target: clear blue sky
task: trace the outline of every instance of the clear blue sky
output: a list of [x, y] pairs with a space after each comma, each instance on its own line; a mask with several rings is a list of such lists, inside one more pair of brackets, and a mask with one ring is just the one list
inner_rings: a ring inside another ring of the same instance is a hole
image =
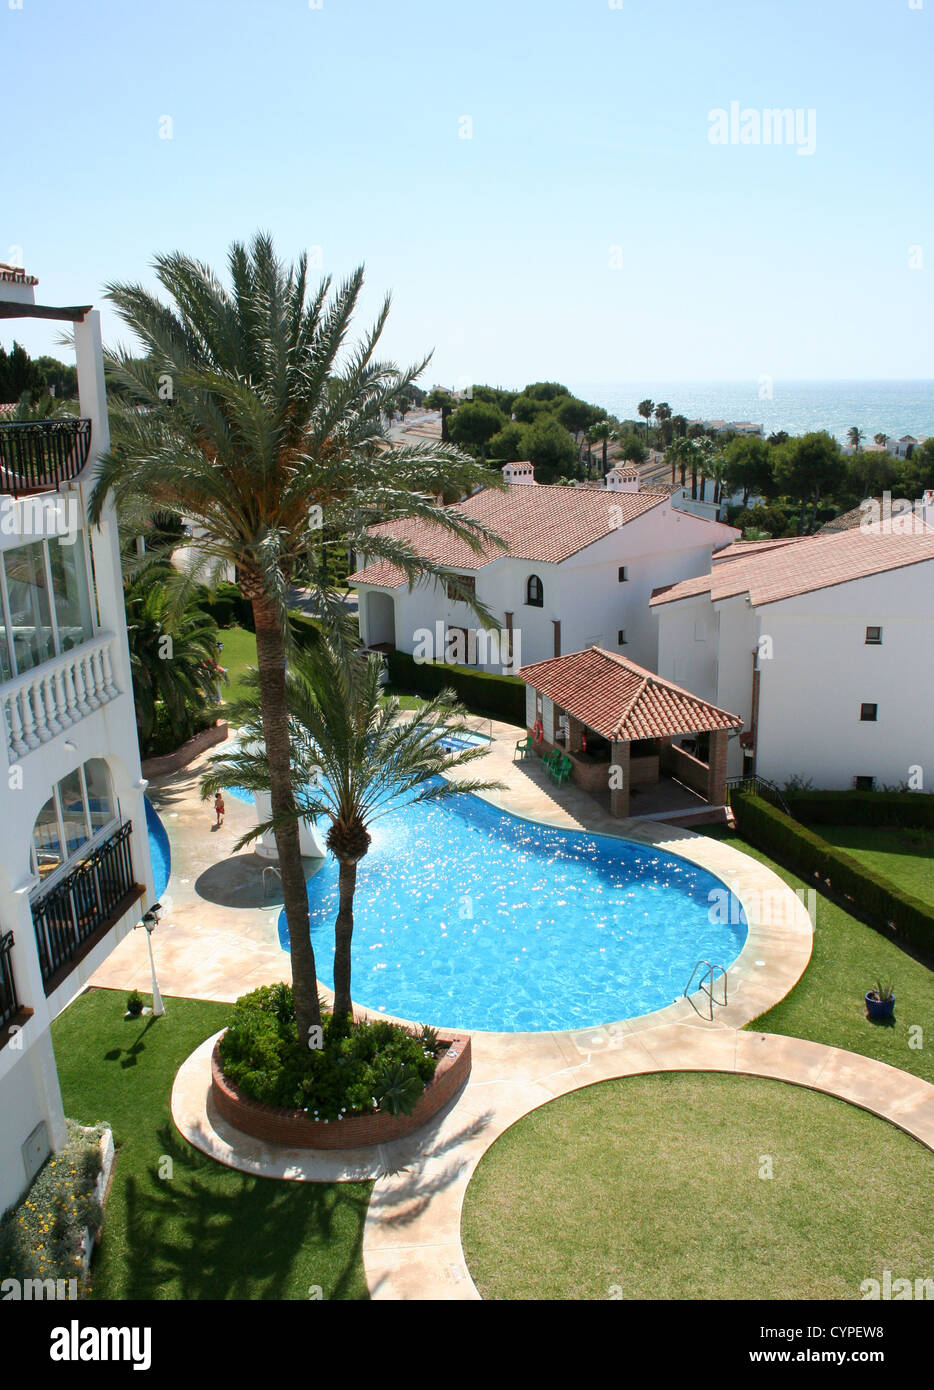
[[[23, 0], [21, 11], [0, 0], [0, 56], [6, 132], [0, 214], [0, 260], [18, 246], [45, 303], [101, 302], [106, 280], [147, 280], [154, 251], [183, 249], [221, 267], [231, 239], [269, 228], [285, 256], [320, 245], [324, 269], [338, 276], [365, 260], [368, 316], [386, 289], [394, 294], [385, 354], [404, 362], [436, 349], [425, 382], [571, 380], [932, 377], [934, 0], [776, 0], [552, 0], [326, 0], [318, 10], [303, 0]], [[816, 150], [804, 157], [792, 147], [710, 144], [708, 113], [736, 101], [743, 107], [816, 110]], [[17, 335], [32, 351], [52, 349], [54, 329], [18, 324]], [[122, 336], [118, 319], [102, 304], [108, 341]], [[922, 246], [924, 269], [909, 268], [910, 246]], [[163, 116], [172, 117], [174, 139], [158, 138]], [[462, 116], [472, 117], [473, 139], [458, 138]]]

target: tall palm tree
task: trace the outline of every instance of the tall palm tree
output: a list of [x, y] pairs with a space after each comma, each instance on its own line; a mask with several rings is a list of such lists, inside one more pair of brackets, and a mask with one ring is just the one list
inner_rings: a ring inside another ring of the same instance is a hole
[[647, 398], [640, 402], [637, 408], [638, 414], [644, 418], [645, 422], [645, 429], [646, 443], [648, 440], [649, 421], [654, 413], [654, 402]]
[[683, 414], [676, 414], [671, 417], [672, 430], [676, 438], [684, 438], [687, 432], [689, 422]]
[[874, 442], [880, 446], [885, 446], [887, 439], [885, 432], [878, 432], [874, 434]]
[[855, 453], [858, 454], [860, 450], [860, 446], [865, 437], [864, 432], [859, 427], [854, 425], [847, 430], [847, 442], [853, 448]]
[[662, 444], [665, 445], [670, 441], [672, 431], [670, 423], [672, 416], [671, 406], [666, 402], [662, 402], [655, 405], [654, 414], [660, 430]]
[[602, 443], [602, 471], [605, 478], [607, 472], [608, 458], [608, 444], [615, 434], [609, 420], [603, 419], [594, 424], [588, 432], [588, 442], [593, 443]]
[[[305, 817], [329, 823], [325, 842], [339, 863], [339, 907], [335, 925], [333, 1016], [338, 1019], [352, 1015], [351, 970], [357, 867], [370, 848], [372, 823], [406, 802], [435, 802], [468, 792], [498, 788], [502, 784], [474, 779], [451, 779], [441, 776], [487, 755], [484, 747], [473, 747], [452, 751], [443, 744], [446, 735], [467, 732], [463, 711], [449, 690], [418, 706], [409, 719], [400, 720], [399, 700], [383, 698], [380, 658], [374, 654], [349, 653], [326, 632], [316, 644], [298, 658], [287, 679], [291, 756], [296, 776], [294, 806], [243, 836], [237, 848], [285, 821], [294, 826]], [[241, 747], [234, 755], [216, 755], [202, 781], [203, 796], [232, 785], [267, 791], [270, 785], [269, 762], [262, 749], [263, 720], [258, 706], [240, 706], [249, 715], [241, 730]]]
[[[112, 411], [112, 448], [101, 462], [91, 499], [91, 520], [98, 520], [111, 490], [118, 506], [135, 498], [156, 512], [177, 511], [189, 522], [201, 557], [194, 573], [208, 578], [233, 564], [242, 594], [252, 605], [256, 633], [258, 678], [284, 903], [291, 937], [294, 995], [300, 1036], [320, 1020], [306, 893], [294, 808], [285, 695], [286, 659], [290, 641], [286, 602], [291, 579], [310, 551], [349, 549], [394, 563], [412, 584], [423, 574], [444, 578], [446, 571], [371, 523], [413, 516], [460, 536], [478, 550], [489, 532], [439, 500], [443, 495], [463, 497], [480, 485], [499, 485], [499, 480], [452, 445], [433, 443], [385, 448], [382, 419], [426, 364], [402, 371], [374, 355], [390, 308], [387, 297], [374, 324], [353, 347], [347, 341], [364, 278], [360, 267], [332, 293], [330, 277], [311, 288], [304, 255], [293, 267], [279, 262], [270, 237], [259, 233], [248, 246], [234, 242], [228, 255], [230, 289], [207, 266], [180, 252], [155, 258], [154, 269], [169, 304], [139, 285], [110, 284], [108, 294], [145, 351], [136, 357], [124, 349], [108, 354], [107, 367], [123, 403]], [[318, 571], [317, 611], [337, 621], [338, 601]], [[490, 616], [472, 601], [484, 622]]]

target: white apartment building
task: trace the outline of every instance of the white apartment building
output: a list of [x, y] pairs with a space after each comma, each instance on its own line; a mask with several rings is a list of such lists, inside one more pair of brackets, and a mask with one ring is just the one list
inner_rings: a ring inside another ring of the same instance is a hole
[[125, 622], [116, 518], [110, 503], [99, 527], [88, 526], [86, 509], [97, 458], [110, 444], [98, 313], [89, 306], [55, 307], [35, 304], [35, 276], [0, 277], [0, 319], [43, 318], [74, 324], [80, 417], [0, 426], [0, 908], [0, 1212], [17, 1201], [47, 1154], [62, 1147], [67, 1135], [49, 1026], [152, 902], [153, 889]]
[[459, 511], [489, 527], [504, 545], [486, 544], [478, 554], [467, 542], [418, 520], [387, 523], [372, 529], [406, 540], [417, 552], [448, 568], [492, 613], [499, 626], [496, 642], [488, 641], [470, 607], [451, 585], [425, 579], [410, 590], [402, 573], [383, 560], [372, 561], [350, 577], [359, 594], [361, 636], [365, 645], [497, 671], [529, 664], [596, 645], [654, 669], [657, 653], [657, 617], [648, 604], [654, 588], [709, 571], [713, 552], [738, 537], [736, 529], [676, 509], [669, 490], [640, 489], [638, 469], [621, 465], [610, 471], [604, 488], [537, 485], [531, 464], [523, 462], [504, 466], [505, 491], [484, 489], [459, 504]]
[[781, 785], [796, 775], [823, 790], [903, 784], [929, 791], [934, 782], [934, 726], [931, 721], [931, 695], [934, 690], [934, 532], [920, 526], [908, 535], [849, 530], [796, 539], [735, 545], [715, 559], [711, 574], [676, 584], [652, 597], [652, 607], [659, 619], [658, 673], [697, 695], [742, 716], [745, 731], [729, 743], [727, 776], [758, 774]]

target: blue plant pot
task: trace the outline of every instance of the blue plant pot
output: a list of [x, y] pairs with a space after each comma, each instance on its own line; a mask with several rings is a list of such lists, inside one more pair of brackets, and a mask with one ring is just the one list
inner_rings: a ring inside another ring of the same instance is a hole
[[893, 1015], [895, 1003], [895, 997], [881, 1001], [870, 997], [870, 993], [868, 992], [864, 995], [867, 1014], [870, 1020], [884, 1020], [889, 1018]]

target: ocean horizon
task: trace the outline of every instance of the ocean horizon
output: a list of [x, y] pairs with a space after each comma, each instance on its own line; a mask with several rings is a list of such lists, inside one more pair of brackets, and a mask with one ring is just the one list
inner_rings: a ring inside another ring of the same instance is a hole
[[934, 379], [892, 380], [788, 381], [751, 379], [747, 381], [666, 381], [622, 382], [566, 381], [567, 387], [580, 397], [602, 407], [620, 419], [637, 418], [637, 406], [640, 400], [667, 401], [673, 413], [695, 418], [750, 422], [761, 425], [766, 436], [781, 429], [792, 435], [824, 429], [844, 443], [848, 429], [855, 424], [864, 431], [867, 444], [878, 431], [893, 437], [934, 435]]

